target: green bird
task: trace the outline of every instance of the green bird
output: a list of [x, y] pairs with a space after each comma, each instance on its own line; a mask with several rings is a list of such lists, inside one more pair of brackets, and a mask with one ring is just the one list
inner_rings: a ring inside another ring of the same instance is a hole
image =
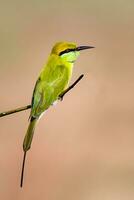
[[76, 47], [78, 46], [74, 43], [62, 42], [58, 42], [53, 47], [47, 62], [43, 67], [35, 85], [31, 105], [30, 121], [27, 132], [24, 139], [23, 146], [24, 155], [21, 176], [21, 181], [20, 185], [22, 188], [23, 184], [23, 178], [25, 162], [26, 154], [29, 149], [30, 149], [33, 137], [36, 124], [39, 119], [44, 112], [57, 100], [58, 100], [60, 94], [68, 87], [70, 80], [72, 76], [72, 72], [74, 63], [79, 55], [80, 51], [88, 49], [93, 48], [92, 46], [82, 46]]

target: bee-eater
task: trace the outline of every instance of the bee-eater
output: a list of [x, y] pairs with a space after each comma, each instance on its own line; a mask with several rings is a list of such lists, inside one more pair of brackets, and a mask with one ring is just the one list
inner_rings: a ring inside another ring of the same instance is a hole
[[47, 62], [43, 67], [35, 85], [35, 87], [33, 93], [31, 105], [30, 121], [27, 132], [24, 139], [23, 146], [24, 155], [21, 176], [21, 181], [20, 185], [22, 188], [23, 184], [23, 179], [25, 160], [27, 151], [30, 149], [36, 124], [42, 114], [57, 100], [58, 100], [59, 95], [68, 87], [72, 74], [73, 67], [74, 63], [79, 55], [79, 51], [94, 48], [91, 46], [78, 46], [74, 43], [62, 42], [58, 42], [53, 47]]

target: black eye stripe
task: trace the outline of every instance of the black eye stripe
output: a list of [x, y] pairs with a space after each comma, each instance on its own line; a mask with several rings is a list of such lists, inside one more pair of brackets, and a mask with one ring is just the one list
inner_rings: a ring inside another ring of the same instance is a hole
[[59, 53], [59, 56], [64, 55], [62, 54], [68, 53], [74, 51], [76, 51], [76, 49], [67, 49]]

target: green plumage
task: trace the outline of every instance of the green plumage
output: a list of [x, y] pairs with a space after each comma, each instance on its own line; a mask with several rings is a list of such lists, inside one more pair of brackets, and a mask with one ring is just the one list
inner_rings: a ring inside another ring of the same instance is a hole
[[57, 100], [59, 96], [67, 87], [71, 78], [72, 74], [73, 64], [79, 54], [79, 53], [74, 51], [66, 53], [60, 56], [59, 54], [69, 48], [74, 49], [77, 47], [74, 43], [68, 43], [60, 42], [62, 43], [57, 43], [53, 48], [51, 53], [48, 59], [47, 63], [43, 68], [37, 81], [34, 90], [32, 100], [32, 105], [30, 117], [30, 123], [26, 134], [24, 140], [23, 145], [24, 155], [22, 171], [21, 178], [21, 188], [23, 184], [23, 177], [26, 152], [30, 149], [35, 129], [36, 122], [37, 122], [42, 113], [46, 110]]
[[59, 42], [53, 48], [46, 64], [43, 68], [37, 81], [34, 90], [32, 100], [32, 104], [30, 116], [30, 121], [28, 129], [24, 139], [23, 145], [24, 155], [22, 168], [21, 181], [21, 188], [23, 184], [23, 177], [25, 161], [26, 156], [26, 152], [30, 149], [35, 129], [35, 126], [40, 117], [42, 113], [50, 107], [58, 98], [61, 93], [67, 88], [72, 75], [73, 65], [77, 58], [80, 50], [88, 49], [93, 47], [85, 46], [76, 47], [76, 44], [73, 43]]
[[[50, 105], [51, 105], [57, 100], [59, 96], [67, 87], [71, 78], [72, 73], [73, 63], [71, 62], [67, 62], [64, 57], [63, 59], [57, 55], [54, 54], [50, 55], [50, 56], [46, 65], [41, 72], [39, 77], [36, 83], [35, 88], [33, 94], [32, 103], [32, 107], [31, 111], [30, 118], [36, 118], [36, 121], [44, 111], [48, 109]], [[28, 128], [24, 141], [23, 146], [24, 151], [26, 151], [30, 148], [33, 136], [34, 128], [36, 128], [32, 126], [28, 126], [31, 128]]]
[[[37, 121], [40, 116], [44, 111], [48, 109], [50, 105], [51, 105], [57, 100], [59, 96], [67, 87], [72, 74], [72, 63], [64, 63], [62, 59], [58, 59], [57, 57], [59, 57], [56, 55], [51, 55], [46, 66], [42, 70], [38, 80], [37, 80], [33, 94], [32, 103], [32, 107], [31, 111], [30, 118], [36, 118], [36, 120]], [[34, 128], [35, 128], [33, 125], [29, 125], [29, 127], [27, 131], [27, 133], [24, 140], [23, 147], [24, 151], [26, 151], [30, 148], [33, 136]], [[33, 121], [35, 121], [35, 120], [32, 120], [31, 124], [33, 124]]]
[[64, 63], [62, 59], [59, 59], [57, 55], [51, 55], [46, 66], [43, 69], [40, 75], [34, 90], [32, 105], [31, 116], [38, 117], [39, 117], [41, 113], [45, 111], [49, 106], [53, 104], [54, 101], [57, 100], [57, 99], [59, 95], [68, 85], [69, 81], [71, 77], [73, 64], [71, 63]]

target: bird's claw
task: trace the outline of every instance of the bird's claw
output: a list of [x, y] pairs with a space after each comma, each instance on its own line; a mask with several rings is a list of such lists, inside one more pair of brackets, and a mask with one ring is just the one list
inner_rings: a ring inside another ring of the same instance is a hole
[[62, 101], [63, 100], [63, 96], [61, 95], [59, 95], [58, 100]]

